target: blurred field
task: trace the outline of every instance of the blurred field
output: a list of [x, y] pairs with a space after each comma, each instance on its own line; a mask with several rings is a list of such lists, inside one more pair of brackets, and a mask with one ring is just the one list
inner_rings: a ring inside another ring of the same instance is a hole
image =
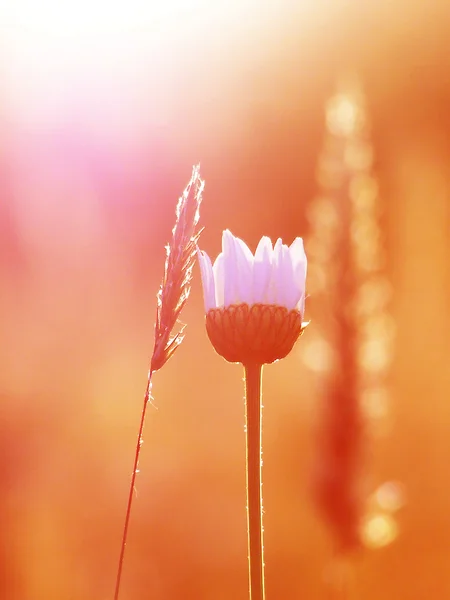
[[[315, 169], [324, 138], [324, 106], [341, 71], [351, 68], [359, 73], [367, 95], [378, 179], [384, 201], [387, 268], [394, 290], [391, 311], [397, 322], [396, 352], [389, 379], [393, 395], [385, 428], [371, 439], [366, 474], [375, 487], [388, 479], [403, 482], [407, 503], [398, 516], [399, 536], [390, 546], [364, 552], [356, 562], [357, 599], [412, 600], [450, 597], [450, 484], [448, 480], [450, 411], [449, 329], [450, 279], [450, 5], [443, 1], [283, 2], [265, 7], [252, 2], [207, 5], [180, 20], [166, 16], [155, 28], [145, 23], [100, 33], [53, 34], [27, 23], [21, 27], [1, 14], [0, 93], [0, 594], [1, 600], [107, 600], [112, 597], [133, 451], [152, 344], [156, 294], [163, 271], [164, 245], [170, 237], [176, 202], [198, 160], [206, 183], [202, 213], [202, 245], [213, 257], [219, 250], [221, 229], [228, 228], [254, 247], [263, 233], [290, 241], [297, 235], [308, 235], [305, 208], [316, 192]], [[216, 356], [205, 335], [199, 271], [183, 320], [188, 324], [186, 340], [171, 362], [154, 377], [154, 409], [149, 410], [123, 579], [123, 600], [244, 600], [247, 596], [242, 372]], [[324, 573], [331, 560], [329, 535], [312, 503], [309, 484], [318, 403], [316, 389], [301, 359], [301, 342], [287, 360], [266, 369], [264, 379], [265, 430], [264, 471], [267, 600], [326, 599]]]

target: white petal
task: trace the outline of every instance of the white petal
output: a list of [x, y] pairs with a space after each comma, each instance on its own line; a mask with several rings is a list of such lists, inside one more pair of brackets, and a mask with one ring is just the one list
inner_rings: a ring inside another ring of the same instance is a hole
[[214, 263], [213, 270], [215, 290], [215, 304], [218, 308], [224, 306], [224, 257], [222, 252], [217, 257]]
[[301, 238], [296, 238], [290, 247], [290, 251], [294, 269], [294, 277], [299, 290], [300, 290], [300, 298], [297, 304], [298, 309], [303, 313], [304, 312], [305, 292], [305, 284], [307, 268], [307, 258], [304, 250], [303, 241]]
[[273, 252], [272, 244], [270, 238], [266, 236], [261, 238], [255, 253], [253, 271], [252, 296], [253, 296], [252, 303], [267, 303], [267, 298], [266, 298], [271, 277]]
[[287, 245], [282, 245], [282, 249], [280, 255], [280, 276], [279, 280], [280, 284], [280, 289], [282, 297], [282, 305], [291, 310], [295, 308], [301, 297], [302, 291], [294, 275], [294, 269], [292, 261], [292, 257], [288, 248]]
[[245, 242], [239, 238], [234, 237], [235, 243], [236, 254], [239, 263], [238, 280], [238, 290], [240, 301], [249, 304], [253, 304], [253, 296], [252, 283], [254, 260], [253, 254], [250, 250]]
[[294, 308], [300, 297], [300, 292], [296, 289], [291, 258], [288, 247], [282, 244], [281, 240], [277, 240], [274, 252], [274, 261], [272, 278], [273, 282], [275, 298], [274, 303], [290, 309]]
[[271, 275], [267, 291], [266, 298], [266, 302], [269, 304], [280, 304], [279, 297], [279, 271], [278, 267], [280, 260], [280, 254], [282, 250], [282, 243], [281, 239], [278, 239], [275, 244], [273, 252]]
[[303, 318], [304, 315], [305, 309], [305, 293], [304, 291], [297, 305], [297, 310], [299, 310]]
[[214, 277], [212, 264], [208, 255], [199, 249], [196, 249], [200, 267], [203, 290], [205, 312], [208, 312], [211, 308], [215, 308], [216, 305], [215, 300], [215, 296]]
[[245, 302], [251, 303], [253, 256], [247, 246], [240, 240], [232, 235], [230, 231], [227, 230], [223, 232], [222, 245], [222, 250], [224, 258], [224, 306]]
[[234, 238], [234, 239], [238, 244], [247, 261], [251, 264], [253, 264], [253, 260], [254, 260], [253, 254], [245, 242], [239, 238], [235, 237]]
[[305, 281], [306, 277], [306, 263], [301, 266], [299, 271], [295, 275], [297, 284], [300, 290], [300, 296], [297, 305], [298, 310], [303, 313], [305, 309], [306, 283]]
[[296, 263], [303, 262], [306, 258], [303, 242], [302, 238], [297, 237], [290, 246], [289, 249], [291, 256], [292, 262], [295, 268]]
[[237, 294], [236, 286], [237, 272], [238, 267], [235, 252], [234, 236], [227, 230], [223, 232], [222, 239], [223, 268], [224, 278], [224, 305], [227, 306], [236, 302]]

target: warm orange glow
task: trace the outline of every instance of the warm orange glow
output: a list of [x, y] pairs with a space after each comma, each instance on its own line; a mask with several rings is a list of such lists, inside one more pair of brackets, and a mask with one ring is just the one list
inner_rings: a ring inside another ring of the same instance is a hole
[[[450, 479], [450, 372], [450, 200], [450, 17], [448, 0], [349, 1], [309, 0], [195, 2], [12, 0], [0, 3], [0, 598], [6, 600], [104, 600], [112, 597], [135, 440], [153, 340], [156, 299], [178, 196], [198, 161], [206, 183], [201, 214], [201, 247], [216, 256], [222, 230], [228, 227], [254, 247], [262, 235], [291, 240], [298, 236], [309, 237], [316, 222], [322, 241], [311, 244], [305, 319], [312, 322], [287, 358], [267, 368], [264, 380], [264, 534], [268, 600], [329, 599], [325, 575], [333, 560], [330, 527], [318, 513], [311, 491], [319, 418], [330, 373], [340, 364], [329, 305], [339, 283], [324, 265], [339, 258], [331, 249], [340, 234], [340, 201], [329, 190], [340, 174], [335, 164], [319, 159], [331, 130], [351, 140], [338, 164], [354, 171], [348, 190], [357, 222], [350, 235], [361, 251], [355, 260], [364, 280], [353, 303], [342, 303], [341, 310], [355, 316], [358, 328], [358, 401], [365, 424], [360, 481], [365, 511], [359, 524], [366, 546], [349, 559], [359, 599], [450, 599]], [[207, 337], [199, 271], [195, 266], [192, 295], [183, 314], [187, 337], [171, 361], [154, 376], [123, 576], [123, 600], [247, 600], [243, 391], [241, 367], [227, 364], [214, 351]], [[360, 115], [346, 92], [338, 86], [338, 101], [329, 104], [343, 69], [358, 74], [372, 127], [363, 143], [354, 145]], [[339, 471], [330, 460], [319, 473], [331, 485]], [[344, 442], [354, 432], [341, 429]]]

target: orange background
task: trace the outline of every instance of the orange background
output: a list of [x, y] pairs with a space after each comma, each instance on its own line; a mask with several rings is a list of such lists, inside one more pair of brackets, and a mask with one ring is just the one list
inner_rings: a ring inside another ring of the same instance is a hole
[[[449, 432], [450, 174], [450, 5], [446, 2], [284, 2], [266, 8], [245, 2], [242, 13], [208, 8], [181, 26], [169, 23], [159, 31], [80, 41], [76, 53], [46, 34], [8, 29], [3, 39], [0, 66], [0, 394], [0, 598], [7, 600], [107, 600], [112, 594], [134, 446], [152, 343], [155, 302], [177, 199], [198, 160], [206, 185], [201, 215], [203, 247], [214, 257], [220, 249], [220, 232], [226, 227], [254, 247], [262, 234], [288, 241], [308, 233], [305, 208], [316, 192], [315, 168], [324, 138], [324, 106], [341, 71], [351, 68], [359, 73], [367, 95], [378, 178], [384, 203], [388, 274], [395, 288], [391, 311], [397, 322], [397, 345], [390, 378], [392, 400], [387, 430], [372, 440], [366, 471], [375, 484], [392, 479], [404, 483], [407, 503], [398, 517], [399, 537], [388, 547], [365, 552], [355, 567], [357, 598], [390, 600], [450, 597]], [[182, 318], [188, 324], [186, 340], [170, 363], [154, 376], [154, 407], [148, 415], [123, 579], [122, 600], [245, 600], [247, 585], [242, 371], [216, 356], [204, 331], [199, 271], [196, 266], [192, 296]], [[317, 400], [301, 358], [301, 343], [287, 359], [264, 370], [264, 473], [267, 600], [328, 597], [323, 575], [331, 559], [329, 536], [311, 501], [309, 484]]]

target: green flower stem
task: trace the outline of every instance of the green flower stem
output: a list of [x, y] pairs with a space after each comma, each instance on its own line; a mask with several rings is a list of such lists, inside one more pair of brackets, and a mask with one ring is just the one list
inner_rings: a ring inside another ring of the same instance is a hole
[[263, 531], [262, 524], [262, 462], [261, 458], [262, 448], [262, 403], [261, 388], [262, 364], [244, 364], [245, 374], [245, 386], [246, 394], [245, 401], [246, 423], [246, 458], [247, 504], [248, 544], [249, 562], [249, 600], [264, 600], [265, 596], [264, 585]]

